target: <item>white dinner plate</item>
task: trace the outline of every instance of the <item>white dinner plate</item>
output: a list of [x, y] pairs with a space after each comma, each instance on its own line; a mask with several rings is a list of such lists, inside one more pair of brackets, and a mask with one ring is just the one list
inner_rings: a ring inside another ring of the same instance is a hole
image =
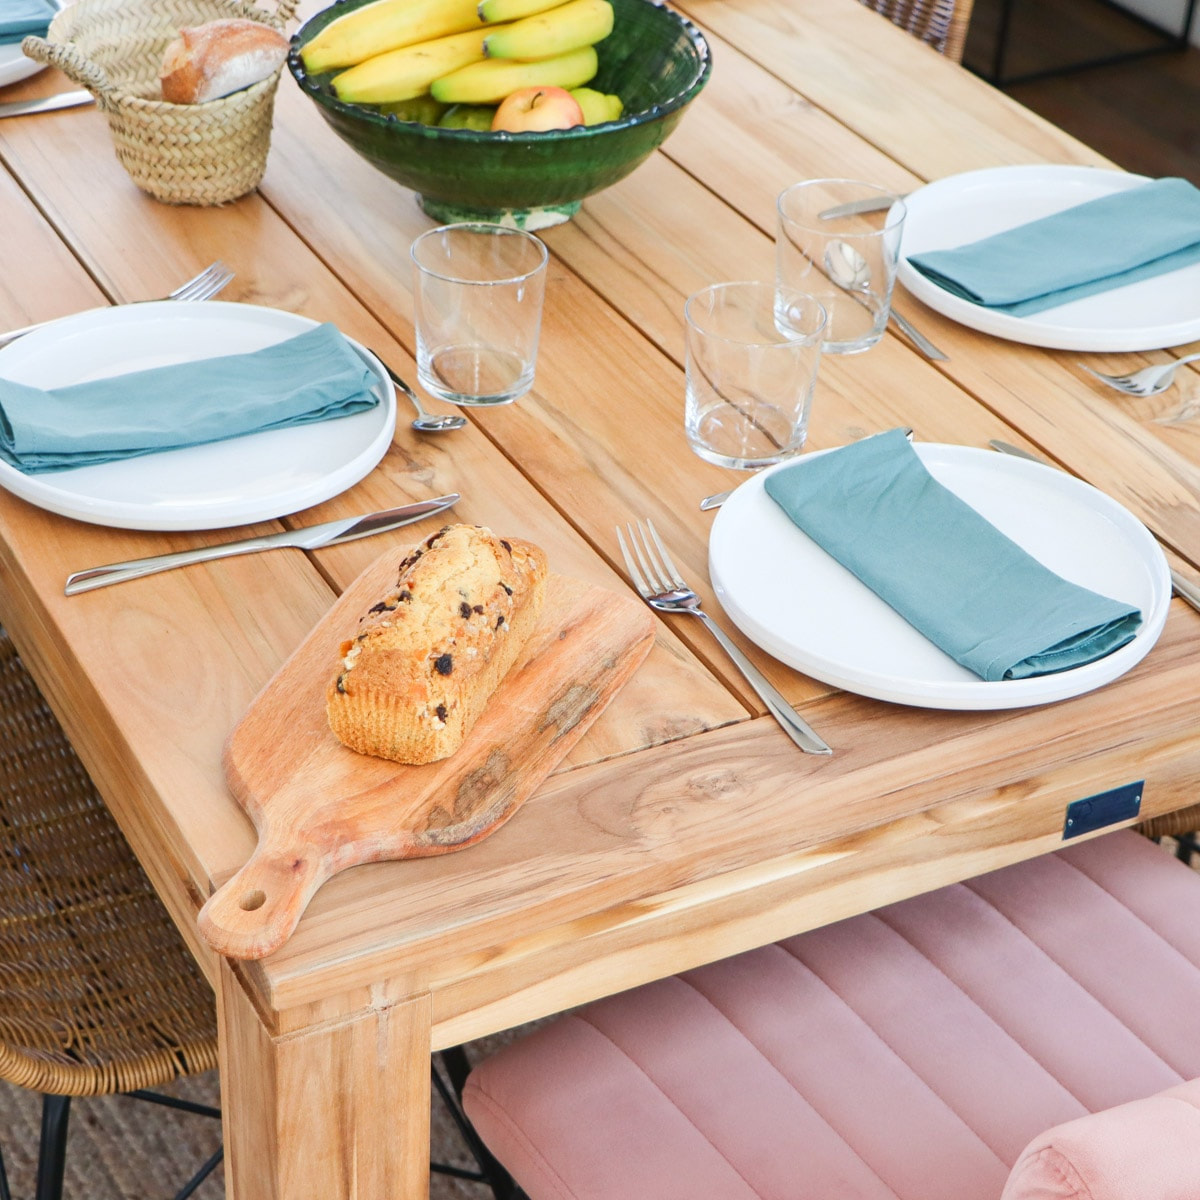
[[1111, 193], [1147, 183], [1145, 176], [1092, 167], [1055, 165], [1028, 165], [985, 169], [949, 177], [921, 187], [908, 196], [898, 280], [912, 294], [938, 312], [970, 328], [1020, 343], [1078, 351], [1139, 351], [1180, 345], [1200, 338], [1200, 263], [1023, 317], [995, 311], [955, 296], [914, 269], [906, 259], [918, 253], [958, 246]]
[[888, 701], [930, 708], [979, 710], [1015, 708], [1058, 701], [1089, 691], [1123, 675], [1147, 654], [1163, 629], [1171, 597], [1170, 571], [1160, 546], [1141, 522], [1115, 500], [1056, 468], [970, 447], [918, 443], [915, 449], [932, 475], [1050, 569], [1072, 582], [1140, 607], [1144, 621], [1133, 640], [1102, 659], [1068, 671], [1021, 680], [985, 682], [941, 651], [793, 524], [763, 489], [765, 476], [779, 469], [801, 469], [809, 454], [757, 474], [737, 488], [718, 513], [710, 537], [710, 575], [720, 603], [745, 635], [773, 656], [812, 677], [848, 691]]
[[[374, 408], [342, 418], [269, 431], [119, 461], [29, 476], [0, 460], [0, 486], [42, 508], [90, 523], [148, 530], [216, 529], [279, 517], [327, 500], [352, 486], [372, 470], [391, 444], [396, 418], [395, 392], [382, 364], [366, 348], [351, 342], [378, 379], [373, 389], [381, 400]], [[161, 301], [98, 309], [68, 317], [22, 337], [0, 351], [0, 377], [43, 388], [63, 386], [145, 369], [258, 350], [302, 333], [318, 323], [290, 312], [250, 305], [212, 301], [194, 303]]]
[[0, 45], [0, 88], [28, 78], [44, 69], [44, 65], [24, 55], [21, 51], [19, 44]]

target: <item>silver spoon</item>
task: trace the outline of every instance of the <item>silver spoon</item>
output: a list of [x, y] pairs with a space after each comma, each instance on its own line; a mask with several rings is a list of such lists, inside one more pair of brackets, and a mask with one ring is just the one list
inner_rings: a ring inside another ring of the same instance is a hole
[[416, 410], [418, 415], [410, 424], [413, 429], [423, 432], [445, 432], [458, 429], [467, 424], [466, 418], [458, 414], [435, 415], [425, 410], [413, 389], [385, 362], [380, 358], [394, 385], [406, 395]]
[[[826, 273], [836, 285], [849, 292], [864, 292], [868, 290], [871, 277], [870, 264], [852, 245], [840, 240], [829, 242], [824, 256]], [[948, 356], [937, 347], [889, 304], [889, 319], [913, 344], [923, 355], [932, 361], [948, 361]]]

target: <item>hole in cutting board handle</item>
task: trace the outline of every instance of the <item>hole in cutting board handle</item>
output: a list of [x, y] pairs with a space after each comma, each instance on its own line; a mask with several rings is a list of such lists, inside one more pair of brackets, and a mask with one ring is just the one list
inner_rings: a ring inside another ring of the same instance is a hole
[[240, 904], [241, 909], [248, 912], [257, 910], [263, 906], [266, 901], [266, 895], [260, 888], [246, 893], [241, 897]]

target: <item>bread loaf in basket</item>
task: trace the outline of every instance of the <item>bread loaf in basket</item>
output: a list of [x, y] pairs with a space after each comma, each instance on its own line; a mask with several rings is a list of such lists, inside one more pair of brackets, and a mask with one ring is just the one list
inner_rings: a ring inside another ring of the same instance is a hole
[[116, 155], [137, 186], [160, 201], [177, 204], [213, 205], [228, 202], [255, 189], [263, 176], [269, 147], [275, 94], [280, 72], [231, 95], [199, 104], [174, 104], [163, 101], [159, 76], [165, 50], [186, 28], [225, 18], [248, 18], [280, 30], [293, 14], [298, 0], [279, 0], [270, 14], [247, 0], [78, 0], [55, 17], [45, 38], [28, 37], [21, 45], [25, 55], [57, 67], [92, 93], [108, 121]]

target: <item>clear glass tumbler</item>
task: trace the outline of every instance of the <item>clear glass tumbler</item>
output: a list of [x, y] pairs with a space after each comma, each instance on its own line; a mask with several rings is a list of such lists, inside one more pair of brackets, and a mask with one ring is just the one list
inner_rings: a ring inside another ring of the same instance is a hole
[[690, 296], [685, 305], [687, 360], [685, 431], [691, 449], [699, 456], [720, 466], [751, 470], [766, 466], [799, 452], [805, 440], [826, 322], [826, 311], [814, 297], [766, 283], [736, 282], [713, 285]]
[[887, 327], [906, 207], [894, 193], [874, 184], [842, 179], [817, 179], [796, 184], [781, 193], [777, 202], [776, 273], [778, 284], [815, 295], [829, 312], [824, 348], [827, 353], [853, 354], [865, 350], [879, 342]]
[[497, 225], [470, 223], [442, 226], [422, 234], [412, 243], [411, 254], [415, 269], [415, 314], [418, 380], [432, 396], [460, 405], [493, 405], [510, 403], [530, 390], [534, 380], [548, 256], [544, 244], [529, 232]]

